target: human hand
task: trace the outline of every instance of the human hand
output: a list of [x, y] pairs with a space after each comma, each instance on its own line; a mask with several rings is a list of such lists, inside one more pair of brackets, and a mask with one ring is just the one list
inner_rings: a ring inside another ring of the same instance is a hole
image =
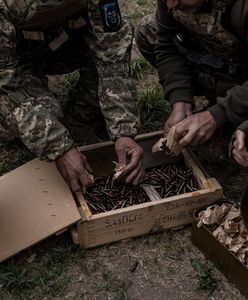
[[247, 150], [245, 146], [246, 135], [244, 131], [240, 130], [237, 130], [234, 135], [234, 140], [233, 144], [232, 155], [235, 161], [239, 164], [245, 167], [248, 167], [248, 154]]
[[192, 114], [192, 106], [190, 103], [182, 102], [177, 102], [173, 104], [172, 111], [169, 117], [165, 123], [164, 128], [164, 136], [166, 137], [169, 131], [169, 129], [180, 122], [188, 116]]
[[126, 179], [126, 183], [132, 183], [136, 186], [142, 178], [144, 174], [143, 161], [143, 149], [137, 144], [133, 138], [127, 137], [121, 137], [116, 140], [115, 146], [115, 150], [117, 155], [118, 161], [118, 165], [121, 166], [125, 166], [125, 170], [123, 174], [128, 174], [127, 178]]
[[57, 168], [64, 179], [74, 192], [77, 192], [93, 184], [94, 182], [93, 176], [91, 175], [92, 171], [87, 161], [86, 157], [82, 154], [76, 148], [72, 148], [60, 157], [55, 160]]
[[174, 138], [180, 145], [184, 147], [189, 145], [194, 146], [205, 142], [212, 136], [216, 129], [216, 123], [214, 118], [209, 111], [205, 111], [191, 115], [176, 125], [175, 126], [175, 133]]

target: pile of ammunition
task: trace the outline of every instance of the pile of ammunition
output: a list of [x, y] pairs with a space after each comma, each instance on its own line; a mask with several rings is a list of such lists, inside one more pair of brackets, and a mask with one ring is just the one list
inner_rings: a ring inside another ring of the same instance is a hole
[[138, 186], [134, 186], [130, 184], [126, 184], [124, 180], [113, 180], [112, 175], [107, 178], [98, 180], [93, 187], [89, 188], [85, 193], [87, 203], [91, 210], [93, 214], [97, 213], [104, 212], [126, 207], [137, 204], [145, 203], [151, 201], [147, 195], [140, 185]]
[[166, 165], [163, 165], [159, 167], [154, 168], [150, 171], [147, 171], [142, 182], [144, 184], [152, 185], [156, 190], [159, 194], [161, 198], [164, 198], [189, 192], [196, 191], [197, 189], [197, 184], [193, 175], [192, 169], [188, 168], [184, 165], [178, 164], [170, 164]]
[[143, 179], [137, 187], [129, 184], [126, 184], [124, 179], [120, 180], [113, 180], [112, 176], [98, 180], [93, 187], [89, 188], [85, 193], [85, 196], [87, 203], [93, 214], [109, 211], [134, 205], [149, 202], [151, 201], [142, 187], [143, 184], [152, 185], [159, 194], [161, 198], [164, 198], [197, 190], [197, 185], [193, 176], [192, 170], [188, 168], [180, 163], [180, 164], [167, 164], [147, 170]]

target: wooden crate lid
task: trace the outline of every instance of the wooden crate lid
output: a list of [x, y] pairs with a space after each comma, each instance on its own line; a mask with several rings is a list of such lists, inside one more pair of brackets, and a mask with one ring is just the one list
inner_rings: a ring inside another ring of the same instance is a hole
[[54, 163], [41, 162], [37, 159], [27, 163], [13, 171], [1, 177], [0, 178], [0, 262], [48, 237], [77, 222], [81, 218], [78, 210], [70, 190], [57, 170]]

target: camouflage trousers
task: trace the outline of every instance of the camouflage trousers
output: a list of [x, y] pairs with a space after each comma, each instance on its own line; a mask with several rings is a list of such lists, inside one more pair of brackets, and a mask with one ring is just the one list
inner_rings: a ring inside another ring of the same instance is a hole
[[[239, 84], [239, 82], [233, 79], [226, 78], [220, 73], [214, 72], [207, 66], [195, 64], [193, 62], [189, 62], [191, 67], [194, 86], [194, 96], [205, 96], [209, 100], [211, 104], [216, 102], [217, 96], [224, 97], [227, 91], [235, 85]], [[154, 15], [148, 15], [143, 18], [138, 25], [135, 31], [135, 37], [137, 45], [140, 51], [145, 58], [150, 62], [152, 66], [156, 67], [155, 52], [154, 54], [155, 47], [157, 26], [158, 26]]]
[[[33, 48], [26, 44], [18, 49], [20, 60], [20, 70], [25, 80], [25, 89], [28, 95], [34, 97], [28, 97], [28, 101], [33, 103], [26, 103], [34, 110], [39, 111], [39, 114], [46, 115], [50, 118], [56, 117], [69, 131], [73, 139], [79, 145], [95, 143], [99, 141], [96, 135], [97, 131], [103, 140], [108, 138], [105, 122], [102, 114], [100, 108], [98, 96], [98, 73], [94, 62], [90, 55], [90, 52], [81, 35], [79, 39], [75, 38], [55, 52], [51, 51], [48, 47], [38, 47], [37, 51]], [[48, 89], [48, 80], [46, 75], [65, 74], [75, 70], [79, 70], [79, 78], [77, 84], [66, 97], [57, 95]], [[15, 107], [10, 107], [10, 103], [4, 96], [0, 96], [1, 105], [0, 108], [0, 141], [13, 139], [15, 137], [19, 137], [17, 130], [14, 126], [8, 126], [13, 122], [6, 120], [6, 116], [10, 116]], [[10, 95], [16, 102], [22, 101], [25, 105], [25, 99], [20, 99], [18, 91]]]

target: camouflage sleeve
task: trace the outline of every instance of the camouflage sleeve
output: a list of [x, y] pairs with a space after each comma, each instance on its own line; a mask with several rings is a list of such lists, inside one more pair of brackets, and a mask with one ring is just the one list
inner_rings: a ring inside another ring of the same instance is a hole
[[0, 112], [3, 128], [8, 128], [10, 135], [20, 138], [27, 147], [32, 152], [41, 159], [54, 160], [70, 149], [73, 145], [73, 142], [64, 126], [56, 118], [62, 115], [60, 106], [53, 94], [42, 84], [41, 79], [37, 78], [26, 70], [25, 75], [19, 66], [16, 51], [16, 37], [15, 26], [0, 11]]
[[137, 104], [137, 96], [135, 84], [130, 75], [130, 60], [133, 35], [133, 28], [127, 20], [120, 15], [117, 1], [113, 0], [111, 5], [109, 1], [89, 0], [89, 16], [91, 28], [88, 32], [86, 38], [88, 44], [90, 48], [98, 70], [99, 78], [99, 96], [100, 106], [106, 121], [110, 137], [114, 139], [120, 136], [136, 136], [139, 126], [139, 116]]

